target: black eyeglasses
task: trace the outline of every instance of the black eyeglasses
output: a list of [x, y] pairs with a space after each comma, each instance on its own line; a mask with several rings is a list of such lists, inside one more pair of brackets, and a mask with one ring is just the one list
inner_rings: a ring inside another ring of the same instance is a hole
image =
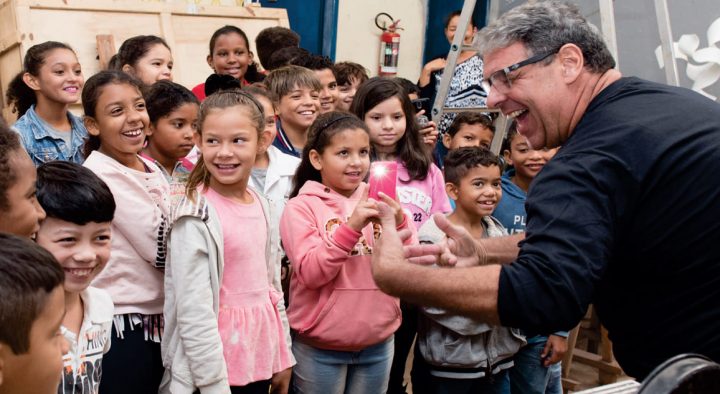
[[499, 70], [493, 73], [488, 77], [483, 80], [482, 85], [487, 94], [490, 90], [493, 86], [499, 93], [505, 93], [512, 87], [512, 78], [510, 78], [509, 73], [513, 72], [525, 66], [537, 63], [555, 54], [559, 50], [553, 50], [553, 51], [538, 55], [533, 56], [523, 61], [514, 64]]

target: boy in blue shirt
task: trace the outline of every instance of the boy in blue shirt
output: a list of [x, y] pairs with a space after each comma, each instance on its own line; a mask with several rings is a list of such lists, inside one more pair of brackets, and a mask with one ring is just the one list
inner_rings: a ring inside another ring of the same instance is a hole
[[[493, 214], [511, 234], [524, 232], [526, 224], [525, 200], [532, 181], [544, 166], [556, 153], [558, 149], [532, 149], [526, 138], [517, 132], [513, 123], [510, 128], [502, 151], [507, 164], [513, 167], [505, 172], [502, 179], [503, 197]], [[560, 360], [567, 349], [567, 332], [560, 332], [547, 336], [525, 332], [528, 343], [514, 357], [515, 366], [510, 372], [511, 392], [525, 394], [562, 394]]]

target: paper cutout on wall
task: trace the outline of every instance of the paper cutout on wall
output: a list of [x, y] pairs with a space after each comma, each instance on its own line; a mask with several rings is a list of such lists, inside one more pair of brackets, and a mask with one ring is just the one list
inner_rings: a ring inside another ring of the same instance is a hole
[[[720, 80], [720, 17], [709, 25], [707, 32], [708, 46], [704, 48], [700, 48], [700, 38], [695, 34], [690, 34], [682, 35], [678, 41], [673, 43], [674, 58], [687, 60], [686, 73], [689, 79], [693, 81], [692, 89], [714, 100], [718, 98], [704, 91], [704, 89], [716, 83]], [[664, 69], [661, 46], [658, 46], [655, 51], [659, 67]]]

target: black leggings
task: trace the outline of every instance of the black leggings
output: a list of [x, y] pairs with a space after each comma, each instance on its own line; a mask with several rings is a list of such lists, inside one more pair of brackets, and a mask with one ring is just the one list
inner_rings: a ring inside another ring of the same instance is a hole
[[245, 386], [231, 386], [230, 389], [232, 394], [268, 394], [270, 387], [271, 380], [262, 380], [264, 381], [253, 382]]
[[161, 355], [160, 343], [145, 340], [143, 327], [137, 326], [131, 329], [128, 317], [124, 314], [125, 328], [122, 338], [118, 338], [114, 323], [112, 328], [111, 347], [109, 352], [103, 356], [102, 367], [102, 374], [99, 389], [99, 394], [157, 394], [164, 371]]

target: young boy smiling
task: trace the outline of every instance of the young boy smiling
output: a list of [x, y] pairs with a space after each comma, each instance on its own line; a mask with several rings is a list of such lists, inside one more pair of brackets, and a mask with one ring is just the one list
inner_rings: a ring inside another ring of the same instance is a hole
[[[502, 184], [504, 198], [496, 208], [493, 214], [511, 234], [524, 232], [526, 225], [525, 199], [532, 182], [549, 160], [554, 156], [558, 149], [533, 149], [526, 137], [518, 133], [514, 121], [509, 129], [504, 148], [504, 156], [507, 163], [513, 167], [503, 175]], [[567, 332], [561, 331], [547, 336], [525, 331], [528, 343], [514, 357], [515, 367], [510, 371], [511, 392], [555, 394], [562, 393], [560, 363], [551, 364], [550, 359], [553, 353], [560, 358], [567, 349]]]
[[267, 76], [265, 83], [268, 89], [278, 101], [276, 107], [278, 116], [277, 135], [272, 144], [282, 152], [300, 158], [302, 151], [307, 140], [307, 134], [310, 126], [317, 117], [320, 107], [320, 93], [322, 86], [319, 80], [312, 71], [303, 67], [291, 65], [274, 70]]
[[28, 239], [0, 232], [0, 315], [0, 394], [52, 394], [57, 392], [62, 362], [62, 356], [67, 350], [67, 344], [60, 334], [60, 325], [64, 312], [62, 283], [63, 273], [55, 258], [49, 253]]
[[36, 241], [57, 259], [65, 273], [64, 288], [66, 313], [62, 321], [61, 332], [69, 344], [69, 351], [63, 356], [63, 377], [60, 383], [59, 393], [97, 393], [102, 371], [102, 357], [110, 348], [110, 337], [114, 308], [110, 295], [103, 290], [88, 286], [105, 266], [110, 256], [111, 242], [111, 224], [115, 210], [115, 203], [112, 193], [105, 183], [86, 167], [68, 162], [55, 161], [41, 165], [38, 169], [38, 200], [48, 215], [40, 225]]
[[[508, 369], [514, 365], [512, 357], [525, 342], [523, 337], [516, 330], [505, 327], [488, 325], [475, 319], [451, 314], [439, 308], [423, 307], [418, 324], [417, 345], [423, 358], [430, 366], [431, 393], [509, 392]], [[501, 163], [498, 157], [486, 149], [478, 147], [465, 147], [449, 152], [444, 167], [447, 194], [456, 202], [456, 210], [448, 216], [450, 222], [466, 229], [474, 238], [499, 237], [507, 234], [504, 228], [491, 214], [502, 197], [501, 180]], [[441, 243], [446, 236], [431, 219], [419, 229], [418, 236], [420, 243]]]

